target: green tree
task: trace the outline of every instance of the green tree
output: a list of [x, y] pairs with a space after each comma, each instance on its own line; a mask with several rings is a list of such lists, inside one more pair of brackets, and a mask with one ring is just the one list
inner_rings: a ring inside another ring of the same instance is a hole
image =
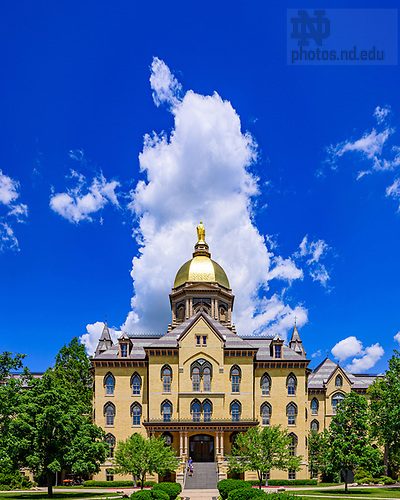
[[121, 474], [130, 474], [134, 476], [136, 486], [136, 477], [140, 477], [142, 490], [146, 474], [156, 473], [163, 475], [168, 471], [175, 471], [179, 465], [180, 460], [175, 456], [175, 452], [168, 446], [166, 445], [165, 440], [162, 436], [146, 439], [137, 432], [123, 441], [118, 441], [115, 453], [115, 472]]
[[27, 356], [24, 354], [17, 353], [13, 355], [13, 353], [5, 351], [0, 354], [0, 381], [4, 381], [9, 375], [11, 371], [20, 369], [24, 366], [22, 360]]
[[378, 377], [368, 390], [370, 397], [371, 422], [372, 434], [384, 448], [384, 475], [388, 475], [390, 465], [394, 470], [400, 451], [400, 353], [394, 350], [394, 354], [389, 362], [389, 368], [385, 373], [384, 378]]
[[316, 473], [321, 474], [326, 477], [332, 473], [328, 457], [329, 451], [329, 434], [326, 428], [323, 432], [319, 432], [311, 430], [308, 436], [308, 454], [309, 468], [311, 473]]
[[[271, 469], [286, 470], [299, 470], [303, 457], [292, 455], [289, 448], [293, 438], [288, 433], [286, 429], [281, 430], [280, 425], [276, 426], [269, 426], [262, 429], [259, 426], [251, 428], [246, 432], [238, 435], [235, 444], [232, 448], [232, 455], [228, 457], [228, 469], [233, 472], [256, 471], [259, 479], [259, 487], [261, 488], [262, 477], [263, 473], [268, 473]], [[266, 478], [265, 485], [268, 484]]]
[[356, 393], [352, 390], [340, 404], [337, 409], [337, 413], [333, 416], [329, 429], [329, 447], [327, 459], [330, 469], [338, 473], [343, 470], [346, 471], [345, 478], [345, 490], [347, 493], [348, 487], [348, 471], [352, 471], [366, 461], [368, 461], [371, 454], [375, 454], [375, 450], [372, 448], [371, 441], [369, 434], [368, 403], [365, 397]]

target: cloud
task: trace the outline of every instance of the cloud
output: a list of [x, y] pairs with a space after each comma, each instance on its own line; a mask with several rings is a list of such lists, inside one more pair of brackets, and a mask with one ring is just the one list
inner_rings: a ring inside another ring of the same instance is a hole
[[370, 346], [364, 349], [362, 342], [358, 340], [355, 336], [351, 336], [339, 342], [332, 348], [331, 352], [340, 362], [354, 356], [353, 360], [344, 368], [352, 373], [361, 373], [371, 368], [380, 360], [384, 353], [384, 349], [377, 343]]
[[[400, 147], [396, 145], [390, 146], [389, 140], [397, 130], [389, 125], [388, 120], [391, 110], [389, 106], [382, 108], [378, 106], [374, 112], [374, 116], [380, 129], [372, 128], [372, 130], [364, 132], [361, 138], [355, 140], [349, 139], [326, 148], [327, 156], [323, 163], [322, 168], [318, 173], [322, 173], [324, 165], [328, 165], [333, 169], [337, 169], [338, 160], [345, 154], [351, 152], [358, 153], [361, 160], [363, 161], [363, 168], [357, 174], [357, 181], [374, 172], [389, 172], [393, 171], [400, 166]], [[396, 178], [391, 186], [386, 187], [386, 196], [394, 198], [399, 198], [399, 178]], [[369, 164], [369, 169], [364, 167]]]
[[[92, 356], [97, 348], [98, 342], [103, 330], [104, 326], [104, 322], [97, 322], [95, 323], [86, 325], [87, 334], [86, 333], [79, 337], [80, 342], [85, 345], [86, 350], [88, 355]], [[114, 343], [116, 342], [121, 333], [121, 332], [114, 328], [109, 327], [110, 334], [112, 339]]]
[[370, 346], [365, 349], [364, 354], [361, 358], [354, 358], [351, 363], [344, 368], [349, 371], [353, 373], [361, 373], [366, 371], [373, 367], [376, 363], [380, 360], [384, 353], [384, 349], [377, 343]]
[[321, 355], [321, 349], [317, 350], [319, 351], [314, 352], [311, 356], [313, 358], [322, 356]]
[[20, 197], [19, 190], [20, 186], [19, 182], [9, 177], [0, 170], [0, 252], [10, 249], [19, 251], [19, 242], [15, 235], [13, 227], [14, 223], [21, 223], [26, 221], [28, 210], [27, 205], [15, 202]]
[[164, 62], [155, 58], [152, 65], [151, 84], [155, 104], [166, 103], [174, 118], [174, 126], [170, 134], [153, 134], [145, 136], [143, 150], [139, 156], [140, 169], [144, 176], [133, 191], [130, 206], [137, 223], [134, 236], [139, 246], [139, 255], [134, 258], [131, 274], [134, 282], [133, 306], [124, 326], [127, 331], [163, 332], [171, 315], [168, 298], [177, 269], [190, 258], [196, 238], [195, 228], [202, 219], [206, 228], [206, 236], [212, 255], [225, 269], [236, 297], [233, 319], [240, 333], [266, 332], [273, 333], [277, 331], [283, 336], [293, 326], [295, 314], [301, 327], [307, 320], [307, 311], [302, 305], [292, 307], [285, 303], [282, 292], [267, 298], [270, 280], [287, 285], [303, 276], [292, 259], [275, 255], [253, 222], [253, 203], [259, 192], [258, 180], [251, 168], [257, 158], [257, 144], [249, 133], [242, 132], [240, 119], [230, 102], [222, 100], [217, 93], [207, 96], [190, 91], [181, 96], [181, 87]]
[[394, 340], [397, 341], [400, 345], [400, 331], [394, 336]]
[[363, 346], [361, 342], [354, 336], [350, 336], [345, 339], [340, 341], [333, 347], [331, 351], [335, 358], [339, 359], [340, 362], [350, 357], [360, 355], [363, 351]]
[[314, 281], [318, 281], [322, 286], [327, 287], [327, 283], [330, 278], [329, 274], [324, 264], [319, 261], [326, 257], [331, 248], [327, 245], [325, 241], [321, 239], [309, 242], [308, 239], [308, 235], [306, 235], [301, 242], [299, 246], [299, 250], [295, 255], [295, 257], [304, 259], [308, 268], [309, 274]]
[[[98, 174], [89, 185], [87, 179], [81, 174], [71, 169], [70, 179], [76, 179], [76, 186], [61, 193], [52, 194], [50, 198], [50, 205], [51, 209], [72, 223], [78, 223], [82, 221], [93, 222], [93, 215], [100, 211], [109, 203], [119, 208], [118, 194], [114, 191], [121, 185], [116, 181], [107, 181], [102, 173]], [[77, 159], [76, 152], [73, 152], [74, 159]]]

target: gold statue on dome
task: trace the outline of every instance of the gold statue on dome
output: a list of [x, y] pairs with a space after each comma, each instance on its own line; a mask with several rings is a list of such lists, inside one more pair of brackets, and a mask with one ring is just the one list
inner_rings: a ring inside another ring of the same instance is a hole
[[197, 230], [198, 242], [205, 242], [205, 228], [201, 220], [199, 226], [197, 226]]

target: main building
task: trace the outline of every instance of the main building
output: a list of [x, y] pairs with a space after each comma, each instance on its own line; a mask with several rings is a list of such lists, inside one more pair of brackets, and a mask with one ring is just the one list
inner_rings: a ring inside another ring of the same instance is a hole
[[[201, 222], [197, 229], [198, 237], [192, 259], [183, 264], [176, 275], [170, 298], [172, 321], [164, 335], [122, 335], [117, 343], [113, 343], [106, 323], [92, 361], [95, 383], [94, 409], [95, 423], [104, 429], [110, 448], [109, 458], [95, 479], [112, 480], [113, 453], [116, 443], [136, 432], [146, 436], [162, 434], [181, 459], [181, 465], [172, 478], [182, 483], [186, 460], [190, 456], [196, 461], [217, 462], [219, 480], [228, 476], [226, 457], [230, 453], [237, 434], [257, 425], [265, 426], [280, 424], [289, 431], [292, 440], [289, 452], [304, 456], [301, 472], [270, 471], [270, 478], [309, 478], [307, 439], [310, 428], [318, 431], [327, 427], [339, 403], [350, 390], [365, 394], [374, 377], [366, 375], [353, 375], [327, 358], [312, 372], [298, 330], [295, 325], [288, 345], [277, 335], [273, 337], [240, 335], [232, 322], [234, 298], [225, 270], [212, 259], [205, 238], [204, 227]], [[246, 473], [246, 479], [257, 479], [252, 473]]]

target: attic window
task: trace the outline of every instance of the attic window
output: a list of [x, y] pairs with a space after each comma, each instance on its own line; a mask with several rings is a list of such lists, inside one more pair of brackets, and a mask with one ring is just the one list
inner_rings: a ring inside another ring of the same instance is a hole
[[127, 346], [128, 348], [127, 344], [121, 344], [121, 357], [127, 357]]
[[275, 355], [274, 357], [278, 359], [282, 358], [281, 357], [282, 347], [281, 345], [275, 345]]
[[204, 346], [207, 345], [207, 336], [203, 336], [202, 338], [203, 340], [203, 344]]
[[339, 375], [337, 375], [335, 381], [335, 386], [337, 387], [341, 387], [343, 384], [343, 380], [341, 376]]
[[201, 336], [197, 335], [199, 336], [196, 336], [196, 345], [199, 346], [201, 345]]

